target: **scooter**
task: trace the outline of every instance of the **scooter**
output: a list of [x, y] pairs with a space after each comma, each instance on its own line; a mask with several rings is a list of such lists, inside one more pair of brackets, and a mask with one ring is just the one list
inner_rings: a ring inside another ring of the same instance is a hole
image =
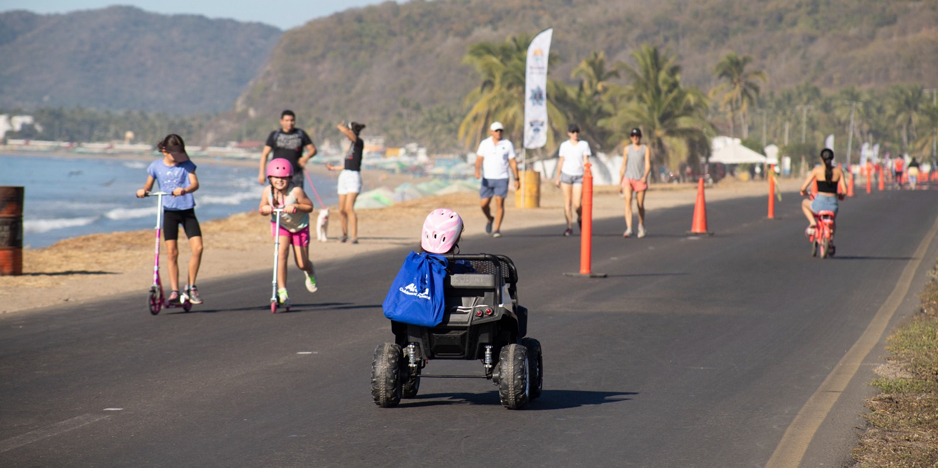
[[281, 208], [271, 210], [276, 214], [275, 240], [274, 259], [272, 286], [272, 295], [270, 301], [271, 313], [276, 313], [279, 306], [284, 306], [286, 312], [289, 312], [291, 306], [280, 302], [277, 293], [278, 287], [277, 280], [277, 276], [279, 264], [279, 247], [280, 243], [279, 239], [280, 225], [280, 220], [281, 214], [284, 210]]
[[148, 300], [149, 310], [152, 315], [156, 315], [160, 312], [162, 308], [181, 308], [186, 312], [190, 311], [192, 304], [186, 295], [181, 296], [182, 300], [181, 303], [176, 301], [171, 302], [166, 300], [160, 278], [159, 270], [160, 254], [160, 239], [163, 221], [163, 211], [162, 197], [172, 195], [171, 193], [163, 192], [149, 192], [144, 196], [149, 196], [154, 195], [158, 197], [158, 203], [156, 233], [154, 274], [153, 285], [150, 287]]

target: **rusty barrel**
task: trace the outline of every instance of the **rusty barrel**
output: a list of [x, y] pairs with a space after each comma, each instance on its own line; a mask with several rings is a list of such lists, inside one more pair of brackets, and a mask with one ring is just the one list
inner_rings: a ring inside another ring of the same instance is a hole
[[24, 187], [18, 187], [0, 186], [0, 275], [21, 275], [23, 263], [22, 253], [23, 241], [23, 224], [22, 220], [24, 196]]

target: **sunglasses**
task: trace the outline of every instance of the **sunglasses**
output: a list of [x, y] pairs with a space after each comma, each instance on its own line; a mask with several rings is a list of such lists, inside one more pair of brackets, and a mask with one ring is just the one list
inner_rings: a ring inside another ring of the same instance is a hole
[[503, 130], [501, 129], [496, 129], [498, 130], [494, 130], [494, 132], [503, 132]]
[[570, 131], [567, 133], [578, 134], [579, 132], [579, 130], [574, 130], [576, 131]]

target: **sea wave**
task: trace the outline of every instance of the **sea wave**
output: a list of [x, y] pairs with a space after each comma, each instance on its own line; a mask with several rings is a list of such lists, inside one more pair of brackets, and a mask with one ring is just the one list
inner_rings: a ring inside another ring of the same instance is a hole
[[207, 195], [199, 197], [196, 200], [198, 204], [213, 205], [240, 205], [244, 200], [260, 199], [260, 194], [240, 192], [232, 195], [221, 196], [213, 195]]
[[152, 217], [156, 215], [156, 209], [155, 205], [150, 207], [140, 208], [133, 208], [129, 209], [125, 208], [115, 208], [104, 213], [104, 217], [113, 220], [123, 220], [140, 218], [145, 217]]
[[98, 217], [83, 217], [79, 218], [66, 218], [50, 219], [28, 220], [24, 220], [23, 225], [25, 233], [42, 233], [54, 230], [72, 227], [84, 226], [92, 223], [99, 219]]

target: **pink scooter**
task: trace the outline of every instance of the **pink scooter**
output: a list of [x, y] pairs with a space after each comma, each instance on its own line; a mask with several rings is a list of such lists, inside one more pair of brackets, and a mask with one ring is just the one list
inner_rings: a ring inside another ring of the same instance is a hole
[[154, 195], [158, 197], [158, 209], [156, 229], [155, 263], [153, 284], [150, 288], [149, 293], [149, 310], [152, 315], [156, 315], [160, 312], [162, 308], [181, 308], [187, 313], [193, 306], [186, 295], [179, 296], [182, 298], [181, 303], [176, 301], [170, 302], [165, 298], [163, 289], [161, 283], [159, 271], [160, 251], [160, 239], [163, 221], [163, 210], [162, 197], [172, 195], [171, 193], [161, 192], [148, 192], [146, 196]]
[[280, 225], [280, 218], [283, 211], [282, 207], [271, 210], [276, 214], [276, 226], [274, 232], [278, 234], [274, 236], [275, 240], [274, 259], [272, 286], [272, 295], [270, 301], [270, 305], [271, 313], [276, 313], [278, 307], [284, 307], [286, 312], [290, 312], [290, 304], [280, 303], [277, 293], [278, 288], [277, 277], [279, 262], [279, 247], [280, 243], [279, 239]]

